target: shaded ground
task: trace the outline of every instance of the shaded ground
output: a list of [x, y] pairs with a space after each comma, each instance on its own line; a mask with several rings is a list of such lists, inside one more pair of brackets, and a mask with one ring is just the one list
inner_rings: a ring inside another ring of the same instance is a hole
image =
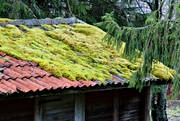
[[169, 121], [180, 121], [180, 100], [168, 100], [167, 103], [167, 114]]

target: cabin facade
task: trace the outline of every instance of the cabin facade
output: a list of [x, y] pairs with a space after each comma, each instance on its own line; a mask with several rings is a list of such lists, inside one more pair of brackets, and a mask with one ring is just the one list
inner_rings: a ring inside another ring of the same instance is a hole
[[[37, 64], [30, 62], [16, 59], [2, 52], [0, 54], [1, 58], [5, 57], [9, 60], [0, 59], [1, 70], [0, 93], [1, 91], [0, 100], [0, 121], [98, 121], [149, 121], [150, 97], [150, 85], [145, 85], [141, 92], [134, 88], [128, 88], [128, 81], [120, 77], [114, 75], [112, 80], [106, 80], [104, 85], [101, 81], [85, 81], [81, 80], [77, 81], [71, 81], [63, 77], [59, 79], [55, 77], [49, 73], [41, 69], [37, 68]], [[152, 82], [151, 80], [147, 80], [147, 82]]]
[[[102, 41], [102, 38], [105, 34], [105, 32], [96, 27], [87, 24], [75, 18], [68, 19], [41, 19], [8, 21], [0, 24], [0, 121], [150, 121], [150, 86], [153, 84], [162, 84], [168, 82], [160, 81], [158, 80], [170, 80], [170, 75], [159, 75], [158, 71], [162, 71], [160, 74], [166, 73], [167, 68], [163, 73], [162, 64], [153, 70], [155, 79], [151, 77], [147, 77], [144, 79], [145, 83], [141, 92], [134, 88], [129, 88], [130, 78], [137, 70], [139, 65], [131, 63], [131, 62], [121, 57], [121, 53], [118, 53], [115, 48]], [[61, 25], [65, 20], [66, 24]], [[74, 23], [82, 23], [80, 24], [72, 24]]]
[[23, 97], [17, 98], [11, 98], [3, 100], [3, 98], [0, 102], [1, 111], [0, 116], [0, 121], [98, 121], [149, 121], [150, 92], [149, 87], [145, 87], [140, 94], [138, 90], [134, 89], [124, 88], [126, 89], [107, 89], [109, 88], [104, 89], [100, 89], [91, 92], [82, 91], [72, 94], [67, 92], [66, 94], [61, 94], [41, 96], [29, 97], [21, 98]]

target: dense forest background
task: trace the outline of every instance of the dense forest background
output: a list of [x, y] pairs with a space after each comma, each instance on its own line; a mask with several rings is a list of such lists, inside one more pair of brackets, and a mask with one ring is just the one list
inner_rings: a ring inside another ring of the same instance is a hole
[[93, 24], [97, 23], [102, 21], [102, 16], [103, 16], [107, 13], [114, 12], [113, 17], [117, 23], [121, 26], [142, 26], [144, 25], [147, 18], [148, 17], [155, 11], [159, 10], [159, 16], [163, 16], [163, 12], [167, 10], [169, 5], [170, 5], [175, 2], [172, 0], [0, 0], [0, 17], [6, 18], [19, 19], [46, 18], [65, 17], [69, 17], [74, 16], [88, 23]]

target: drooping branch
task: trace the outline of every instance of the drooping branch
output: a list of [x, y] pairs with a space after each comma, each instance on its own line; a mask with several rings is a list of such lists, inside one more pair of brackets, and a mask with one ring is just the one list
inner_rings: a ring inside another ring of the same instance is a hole
[[[176, 70], [175, 72], [174, 70], [174, 75], [175, 83], [178, 82], [178, 86], [180, 86], [180, 82], [176, 77], [178, 73], [180, 70], [180, 32], [179, 25], [180, 24], [175, 21], [160, 21], [155, 24], [142, 27], [135, 28], [133, 27], [119, 27], [117, 23], [115, 22], [111, 16], [111, 14], [107, 14], [104, 18], [104, 22], [108, 34], [105, 36], [104, 41], [106, 41], [111, 44], [112, 44], [117, 47], [118, 50], [121, 46], [124, 41], [126, 45], [124, 53], [129, 59], [142, 57], [144, 63], [142, 67], [143, 68], [139, 70], [138, 74], [142, 74], [139, 77], [145, 76], [149, 74], [153, 71], [153, 63], [160, 62], [172, 69]], [[140, 80], [139, 78], [136, 80]]]

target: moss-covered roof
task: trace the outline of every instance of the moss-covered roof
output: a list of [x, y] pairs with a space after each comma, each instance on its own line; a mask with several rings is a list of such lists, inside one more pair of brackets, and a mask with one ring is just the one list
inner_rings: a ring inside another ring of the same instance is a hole
[[[57, 77], [66, 77], [72, 80], [77, 80], [81, 79], [88, 80], [99, 80], [103, 82], [106, 79], [112, 79], [111, 74], [115, 74], [124, 78], [131, 80], [132, 74], [136, 72], [140, 64], [140, 59], [133, 63], [122, 57], [123, 47], [121, 49], [118, 53], [115, 48], [102, 41], [102, 39], [106, 33], [100, 29], [94, 26], [86, 24], [78, 24], [68, 25], [64, 24], [54, 25], [45, 25], [37, 26], [30, 28], [26, 26], [22, 25], [16, 26], [8, 24], [4, 27], [0, 27], [0, 50], [16, 58], [34, 62], [38, 63], [39, 67], [51, 73]], [[159, 78], [163, 80], [172, 80], [174, 71], [166, 67], [162, 64], [158, 63], [155, 67], [151, 76]]]

